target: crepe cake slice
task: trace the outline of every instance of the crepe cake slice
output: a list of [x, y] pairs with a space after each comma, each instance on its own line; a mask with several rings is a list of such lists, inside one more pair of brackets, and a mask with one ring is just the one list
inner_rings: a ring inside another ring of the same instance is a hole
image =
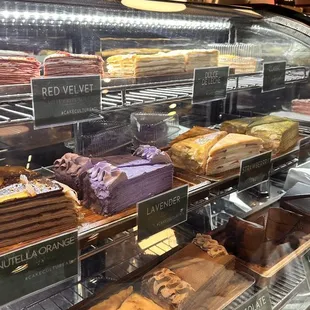
[[206, 171], [206, 175], [212, 175], [222, 173], [240, 167], [240, 161], [249, 157], [259, 154], [262, 148], [263, 141], [259, 138], [254, 137], [240, 134], [229, 134], [221, 140], [212, 147], [209, 153], [209, 157], [207, 162]]
[[283, 153], [288, 150], [296, 144], [298, 140], [299, 134], [299, 127], [298, 123], [287, 119], [287, 120], [266, 124], [252, 126], [246, 131], [249, 135], [261, 138], [264, 142], [264, 148], [267, 150], [272, 150], [275, 154], [279, 153]]
[[173, 144], [170, 150], [170, 153], [173, 164], [177, 167], [196, 173], [200, 174], [204, 174], [210, 149], [219, 141], [226, 136], [227, 132], [219, 131], [213, 133], [195, 137], [184, 140]]

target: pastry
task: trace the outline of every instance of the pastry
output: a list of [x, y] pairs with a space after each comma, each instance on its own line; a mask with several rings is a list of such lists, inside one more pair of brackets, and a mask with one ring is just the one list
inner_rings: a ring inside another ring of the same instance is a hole
[[271, 150], [275, 153], [282, 153], [286, 151], [297, 143], [299, 134], [298, 131], [298, 123], [289, 119], [275, 116], [266, 116], [262, 117], [246, 118], [237, 119], [226, 121], [221, 124], [221, 130], [224, 130], [230, 133], [238, 133], [245, 134], [257, 137], [263, 139], [263, 146], [265, 150]]
[[113, 214], [121, 211], [143, 200], [172, 188], [173, 178], [173, 167], [170, 158], [167, 153], [161, 151], [155, 147], [147, 146], [141, 146], [136, 151], [133, 156], [112, 156], [106, 157], [104, 161], [100, 161], [88, 170], [83, 180], [83, 205], [99, 214]]
[[142, 288], [144, 292], [160, 305], [161, 305], [165, 308], [167, 307], [178, 308], [183, 303], [184, 303], [189, 296], [194, 293], [194, 289], [190, 284], [183, 280], [179, 277], [171, 270], [166, 268], [162, 268], [144, 277], [142, 284]]
[[139, 77], [170, 74], [185, 73], [185, 63], [183, 55], [171, 55], [168, 53], [156, 53], [158, 54], [144, 55], [135, 54], [123, 55], [118, 55], [112, 56], [107, 59], [107, 67], [110, 77]]
[[20, 175], [24, 175], [29, 179], [27, 180], [31, 180], [38, 177], [38, 173], [35, 172], [24, 168], [25, 167], [15, 166], [3, 166], [1, 167], [0, 168], [0, 189], [8, 185], [19, 182], [20, 178]]
[[123, 290], [118, 293], [111, 296], [106, 300], [90, 308], [89, 310], [118, 310], [125, 300], [131, 295], [133, 291], [133, 287], [131, 286], [126, 289]]
[[209, 247], [208, 251], [206, 252], [211, 256], [209, 257], [216, 258], [224, 255], [228, 255], [228, 254], [224, 246], [220, 245], [216, 245], [216, 246]]
[[210, 149], [220, 140], [225, 137], [227, 133], [222, 131], [212, 133], [194, 137], [175, 143], [171, 146], [170, 153], [173, 164], [177, 167], [182, 168], [195, 173], [204, 174]]
[[43, 179], [37, 179], [29, 181], [26, 176], [22, 175], [19, 182], [11, 184], [0, 189], [0, 247], [4, 247], [42, 237], [48, 236], [52, 233], [77, 228], [78, 222], [77, 206], [76, 199], [72, 198], [73, 193], [63, 189], [57, 182]]
[[240, 161], [242, 160], [259, 154], [262, 148], [262, 139], [240, 134], [228, 134], [222, 139], [218, 142], [210, 149], [205, 172], [208, 175], [212, 175], [222, 173], [229, 170], [235, 169], [240, 167]]
[[12, 56], [0, 56], [0, 85], [23, 84], [29, 84], [32, 78], [36, 78], [40, 76], [40, 63], [36, 59], [32, 57]]
[[67, 52], [57, 52], [57, 53], [47, 56], [44, 61], [44, 76], [63, 76], [86, 75], [97, 75], [104, 76], [104, 71], [103, 67], [104, 63], [103, 59], [99, 56], [95, 55], [77, 54], [71, 54]]
[[223, 55], [219, 55], [218, 64], [218, 66], [228, 66], [233, 69], [234, 69], [235, 73], [236, 74], [249, 73], [256, 72], [257, 65], [257, 61], [255, 58], [251, 57], [244, 57], [226, 54], [221, 54]]

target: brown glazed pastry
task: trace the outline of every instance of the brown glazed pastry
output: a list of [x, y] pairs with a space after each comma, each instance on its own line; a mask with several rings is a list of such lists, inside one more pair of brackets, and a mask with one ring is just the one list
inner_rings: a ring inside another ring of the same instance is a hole
[[148, 275], [143, 279], [142, 286], [143, 291], [151, 297], [155, 302], [164, 307], [170, 309], [179, 308], [181, 304], [185, 302], [185, 301], [194, 291], [193, 287], [188, 283], [184, 281], [179, 277], [171, 270], [166, 268], [162, 268]]
[[115, 294], [111, 296], [106, 300], [90, 308], [89, 310], [118, 310], [119, 308], [126, 299], [131, 295], [133, 291], [133, 287], [131, 286], [126, 289], [122, 290], [116, 294]]
[[268, 211], [268, 215], [266, 227], [266, 239], [271, 241], [275, 243], [283, 243], [287, 236], [298, 230], [298, 227], [302, 219], [302, 216], [293, 212], [288, 211], [280, 208], [270, 208]]
[[220, 245], [217, 245], [217, 246], [210, 248], [207, 252], [210, 256], [210, 257], [214, 258], [219, 257], [224, 255], [228, 255], [228, 254], [224, 246]]
[[30, 180], [31, 180], [38, 177], [38, 173], [35, 172], [24, 168], [25, 167], [17, 166], [3, 166], [1, 167], [0, 168], [0, 188], [19, 182], [20, 178], [20, 175], [24, 175]]

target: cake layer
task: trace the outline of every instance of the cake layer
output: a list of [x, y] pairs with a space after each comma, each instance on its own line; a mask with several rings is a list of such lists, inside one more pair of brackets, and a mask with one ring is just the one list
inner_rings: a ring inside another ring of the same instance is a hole
[[104, 71], [103, 67], [104, 63], [103, 59], [99, 56], [95, 55], [72, 54], [65, 52], [58, 52], [46, 57], [44, 61], [44, 76], [59, 76], [82, 75], [87, 75], [98, 74], [104, 77]]
[[292, 147], [297, 143], [299, 134], [298, 131], [298, 122], [293, 121], [286, 118], [279, 117], [275, 116], [266, 116], [264, 117], [244, 118], [226, 121], [221, 124], [221, 130], [224, 130], [230, 133], [239, 133], [257, 137], [263, 139], [263, 146], [265, 150], [271, 150], [275, 153], [282, 153], [286, 151]]
[[31, 57], [10, 57], [0, 56], [0, 85], [21, 84], [29, 84], [32, 78], [36, 78], [40, 76], [40, 64], [35, 58]]
[[171, 147], [170, 152], [171, 158], [175, 166], [184, 169], [191, 171], [195, 173], [204, 173], [210, 149], [228, 133], [224, 132], [215, 132], [213, 133], [204, 135], [191, 138], [175, 143]]
[[37, 179], [30, 181], [24, 176], [20, 176], [20, 183], [15, 183], [0, 189], [0, 247], [12, 245], [20, 242], [24, 242], [36, 238], [48, 236], [52, 233], [77, 227], [78, 223], [78, 218], [76, 208], [76, 199], [72, 191], [61, 187], [57, 182], [43, 179]]
[[2, 166], [4, 167], [0, 167], [0, 189], [11, 184], [18, 182], [20, 179], [20, 174], [24, 175], [30, 180], [35, 178], [39, 176], [38, 175], [37, 173], [19, 166]]

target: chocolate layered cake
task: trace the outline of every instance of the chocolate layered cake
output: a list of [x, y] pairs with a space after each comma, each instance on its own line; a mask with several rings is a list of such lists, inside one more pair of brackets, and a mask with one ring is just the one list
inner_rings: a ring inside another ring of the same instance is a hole
[[155, 147], [147, 146], [140, 146], [133, 155], [117, 156], [106, 157], [104, 161], [100, 161], [88, 170], [83, 180], [83, 203], [86, 207], [90, 208], [99, 214], [111, 214], [119, 212], [136, 203], [159, 193], [163, 192], [172, 188], [173, 176], [173, 167], [169, 156]]
[[24, 176], [21, 176], [20, 182], [9, 185], [0, 189], [0, 248], [43, 237], [56, 233], [72, 229], [77, 227], [77, 223], [76, 200], [72, 197], [73, 193], [66, 188], [63, 188], [58, 182], [43, 179], [30, 181]]

